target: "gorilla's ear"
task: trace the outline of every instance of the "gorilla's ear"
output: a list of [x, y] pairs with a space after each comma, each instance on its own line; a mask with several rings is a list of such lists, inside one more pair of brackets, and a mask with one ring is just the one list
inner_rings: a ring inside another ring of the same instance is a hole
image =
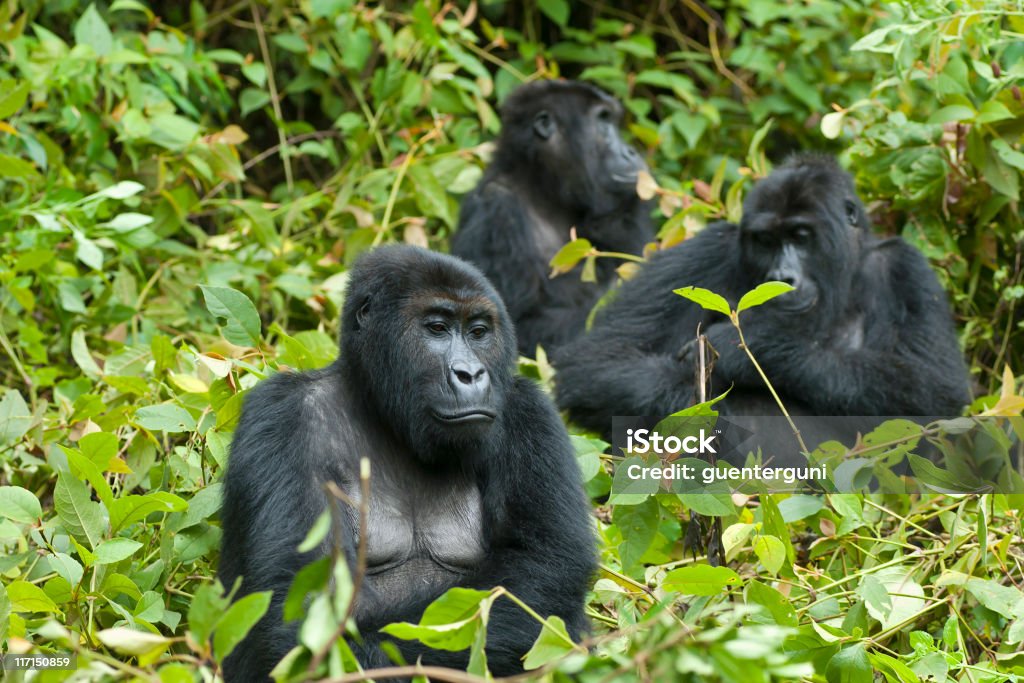
[[851, 199], [847, 199], [845, 202], [846, 217], [850, 225], [856, 227], [860, 225], [860, 218], [857, 203]]
[[369, 298], [367, 298], [356, 312], [356, 328], [357, 330], [362, 328], [370, 312], [371, 303]]
[[549, 139], [555, 131], [556, 126], [548, 111], [542, 110], [534, 116], [533, 127], [534, 131], [538, 137], [545, 140]]

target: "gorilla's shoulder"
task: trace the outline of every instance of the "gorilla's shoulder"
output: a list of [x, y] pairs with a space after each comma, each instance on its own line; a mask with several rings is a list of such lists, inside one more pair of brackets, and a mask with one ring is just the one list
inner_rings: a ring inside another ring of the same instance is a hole
[[334, 365], [322, 369], [302, 372], [290, 371], [282, 371], [260, 382], [246, 394], [244, 417], [254, 424], [280, 424], [284, 422], [295, 423], [304, 415], [303, 407], [312, 404], [320, 404], [331, 399], [326, 395], [337, 390], [337, 373]]
[[506, 429], [514, 433], [525, 434], [545, 432], [564, 432], [564, 427], [551, 400], [535, 382], [528, 378], [516, 376], [506, 398], [507, 404], [503, 412], [507, 416]]
[[709, 225], [693, 236], [674, 246], [657, 252], [650, 257], [643, 270], [644, 278], [659, 281], [677, 282], [681, 273], [702, 273], [708, 270], [713, 260], [718, 259], [723, 262], [734, 259], [738, 244], [739, 230], [737, 225], [722, 220]]

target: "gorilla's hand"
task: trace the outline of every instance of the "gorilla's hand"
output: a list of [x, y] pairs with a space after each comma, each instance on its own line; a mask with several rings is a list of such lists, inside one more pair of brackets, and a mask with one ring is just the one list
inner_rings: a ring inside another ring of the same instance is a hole
[[[721, 322], [711, 325], [703, 335], [707, 338], [703, 349], [706, 355], [705, 362], [705, 371], [709, 377], [725, 347], [738, 345], [738, 337], [730, 323], [726, 322]], [[698, 336], [686, 342], [677, 353], [677, 357], [683, 377], [687, 380], [698, 384], [701, 379], [698, 375], [700, 364], [700, 354], [701, 350], [700, 337]], [[733, 341], [730, 341], [730, 333]]]

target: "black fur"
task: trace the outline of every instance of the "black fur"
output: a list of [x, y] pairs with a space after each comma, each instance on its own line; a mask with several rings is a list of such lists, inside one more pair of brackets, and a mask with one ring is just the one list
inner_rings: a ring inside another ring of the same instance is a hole
[[[425, 606], [452, 585], [488, 589], [500, 584], [544, 615], [562, 616], [574, 637], [586, 629], [582, 603], [596, 562], [592, 524], [570, 441], [553, 405], [530, 380], [514, 376], [514, 332], [501, 300], [478, 270], [455, 258], [410, 247], [382, 247], [359, 260], [352, 272], [342, 319], [341, 356], [332, 366], [308, 373], [281, 373], [258, 385], [249, 396], [232, 446], [222, 515], [223, 537], [220, 578], [227, 587], [242, 575], [242, 594], [268, 589], [275, 591], [269, 612], [224, 664], [227, 681], [261, 681], [297, 640], [298, 622], [283, 623], [282, 604], [296, 571], [328, 550], [327, 546], [302, 555], [296, 549], [327, 503], [323, 483], [331, 480], [348, 493], [358, 495], [359, 457], [372, 461], [367, 574], [354, 613], [365, 643], [352, 646], [364, 667], [387, 665], [378, 628], [396, 621], [418, 621]], [[522, 671], [521, 660], [539, 633], [539, 623], [504, 598], [491, 611], [487, 643], [488, 664], [495, 674], [506, 675]], [[407, 660], [465, 668], [469, 653], [433, 651], [405, 641], [396, 641]], [[335, 516], [350, 565], [355, 561], [359, 532], [358, 511], [342, 505]], [[478, 412], [467, 424], [445, 423], [434, 414]], [[429, 313], [433, 301], [453, 309], [452, 316]]]
[[597, 283], [581, 282], [580, 268], [552, 280], [550, 260], [567, 241], [574, 226], [578, 236], [590, 240], [598, 250], [639, 254], [652, 236], [649, 205], [637, 198], [636, 173], [647, 168], [638, 154], [621, 140], [618, 132], [623, 110], [620, 102], [589, 84], [567, 81], [540, 81], [522, 86], [509, 96], [501, 110], [503, 126], [494, 158], [478, 187], [463, 200], [458, 230], [452, 241], [451, 252], [479, 266], [504, 298], [517, 330], [520, 354], [532, 357], [539, 343], [549, 351], [582, 332], [589, 311], [614, 280], [615, 259], [598, 260]]
[[[724, 295], [734, 307], [741, 296], [765, 280], [792, 279], [799, 289], [740, 315], [748, 345], [788, 407], [807, 415], [957, 415], [969, 399], [968, 378], [945, 294], [923, 256], [900, 238], [880, 239], [873, 236], [851, 179], [831, 158], [805, 154], [792, 159], [756, 185], [745, 202], [742, 224], [716, 223], [675, 248], [654, 255], [637, 276], [623, 285], [614, 301], [600, 311], [591, 331], [556, 356], [558, 404], [579, 424], [607, 433], [613, 415], [667, 415], [694, 403], [695, 374], [692, 347], [699, 325], [719, 355], [713, 371], [714, 392], [734, 387], [723, 409], [750, 414], [741, 404], [748, 401], [760, 411], [773, 403], [728, 321], [673, 293], [673, 289], [693, 285]], [[783, 242], [790, 244], [791, 262], [780, 262]], [[806, 240], [792, 239], [795, 226], [809, 234]]]

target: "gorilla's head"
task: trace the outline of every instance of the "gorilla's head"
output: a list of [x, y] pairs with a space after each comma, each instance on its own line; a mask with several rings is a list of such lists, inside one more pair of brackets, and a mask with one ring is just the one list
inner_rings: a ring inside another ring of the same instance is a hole
[[638, 172], [647, 168], [641, 156], [621, 139], [619, 132], [624, 110], [619, 101], [592, 85], [580, 82], [546, 80], [524, 84], [507, 97], [501, 108], [502, 132], [498, 144], [498, 166], [511, 172], [523, 182], [559, 198], [560, 206], [596, 215], [612, 211], [621, 206], [623, 199], [635, 197]]
[[743, 265], [756, 281], [776, 280], [786, 282], [795, 287], [794, 291], [778, 298], [773, 305], [794, 312], [804, 312], [813, 309], [836, 311], [837, 302], [846, 297], [859, 261], [862, 238], [869, 228], [866, 212], [855, 191], [852, 179], [830, 156], [805, 154], [792, 158], [756, 184], [745, 200], [740, 230]]
[[515, 368], [515, 334], [505, 306], [491, 285], [476, 268], [456, 258], [413, 246], [383, 246], [361, 257], [352, 269], [343, 309], [340, 362], [349, 386], [365, 397], [372, 409], [408, 442], [408, 446], [428, 461], [439, 451], [471, 449], [489, 434], [491, 425], [499, 419]]

